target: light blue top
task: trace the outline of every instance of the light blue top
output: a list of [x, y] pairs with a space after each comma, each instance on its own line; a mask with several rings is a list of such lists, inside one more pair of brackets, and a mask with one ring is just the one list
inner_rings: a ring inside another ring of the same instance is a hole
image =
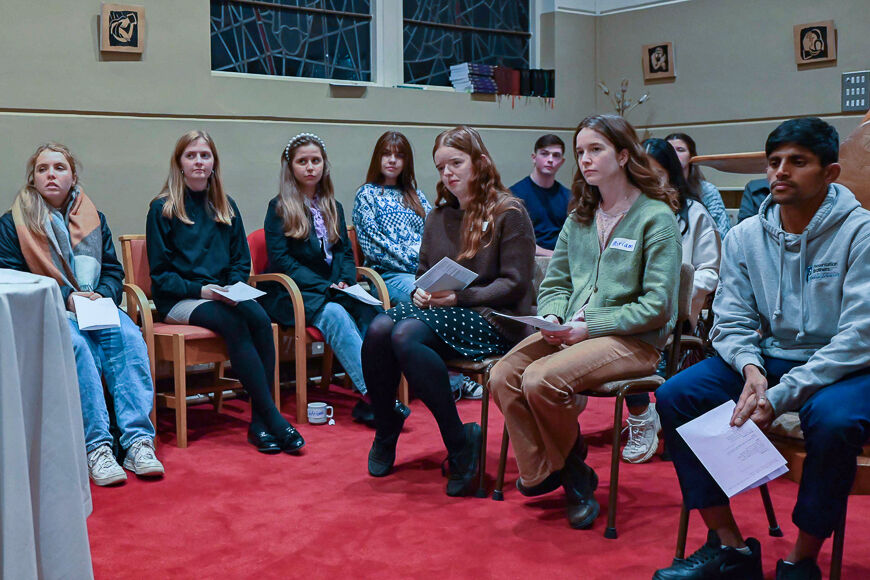
[[731, 222], [723, 202], [720, 192], [713, 184], [708, 181], [702, 181], [700, 197], [703, 204], [706, 208], [713, 219], [719, 232], [721, 238], [724, 239], [731, 228]]

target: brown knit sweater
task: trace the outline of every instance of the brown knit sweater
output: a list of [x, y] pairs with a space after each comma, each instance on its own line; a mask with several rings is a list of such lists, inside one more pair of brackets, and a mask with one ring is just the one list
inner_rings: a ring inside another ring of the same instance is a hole
[[[472, 259], [456, 260], [463, 266], [475, 272], [478, 276], [467, 288], [456, 293], [458, 306], [467, 307], [478, 312], [500, 332], [508, 341], [517, 342], [527, 335], [532, 328], [492, 315], [493, 311], [513, 315], [527, 315], [531, 313], [534, 295], [532, 283], [534, 266], [535, 238], [533, 227], [527, 212], [520, 202], [516, 201], [513, 208], [503, 212], [489, 227], [495, 228], [490, 243], [481, 247]], [[443, 205], [433, 209], [426, 220], [419, 257], [417, 276], [421, 275], [445, 256], [455, 260], [461, 251], [461, 224], [464, 213], [460, 208]]]

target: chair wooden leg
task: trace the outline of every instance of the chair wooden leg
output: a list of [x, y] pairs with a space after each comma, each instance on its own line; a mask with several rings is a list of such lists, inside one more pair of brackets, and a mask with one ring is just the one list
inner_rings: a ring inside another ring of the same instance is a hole
[[296, 386], [297, 423], [307, 423], [307, 360], [306, 345], [304, 341], [297, 338], [295, 340], [295, 364]]
[[224, 362], [215, 363], [213, 383], [216, 387], [215, 391], [213, 393], [213, 405], [216, 412], [220, 413], [222, 409], [223, 395], [223, 389], [221, 380], [224, 376]]
[[[483, 382], [483, 393], [481, 401], [481, 423], [482, 435], [480, 455], [478, 480], [479, 479], [476, 497], [483, 498], [487, 497], [487, 492], [485, 483], [486, 469], [486, 456], [487, 448], [488, 426], [489, 393], [487, 382]], [[488, 372], [483, 378], [484, 380], [488, 379]]]
[[509, 435], [505, 424], [503, 430], [497, 477], [492, 498], [495, 501], [503, 501], [503, 489], [509, 442]]
[[769, 525], [769, 535], [773, 537], [783, 537], [783, 533], [778, 524], [775, 512], [773, 508], [772, 502], [767, 484], [764, 484], [759, 488]]
[[608, 539], [617, 539], [617, 532], [615, 526], [615, 520], [617, 503], [618, 489], [619, 455], [620, 440], [622, 424], [624, 395], [623, 392], [618, 392], [616, 399], [616, 404], [614, 417], [610, 479], [608, 503], [608, 516], [607, 525], [604, 532], [604, 537]]
[[273, 337], [273, 341], [275, 345], [275, 363], [273, 371], [273, 397], [277, 410], [280, 412], [281, 403], [280, 398], [280, 372], [279, 331], [278, 325], [273, 323], [272, 325]]
[[324, 344], [324, 349], [322, 357], [320, 388], [321, 390], [328, 391], [332, 381], [334, 353], [328, 345]]
[[846, 520], [846, 508], [843, 513], [834, 533], [832, 544], [832, 551], [830, 571], [830, 580], [840, 580], [844, 548], [844, 539]]
[[685, 504], [683, 503], [681, 507], [681, 511], [678, 530], [677, 543], [675, 553], [674, 562], [685, 558], [685, 551], [690, 513]]
[[187, 434], [187, 424], [186, 383], [186, 362], [184, 340], [183, 336], [178, 335], [174, 335], [172, 340], [174, 371], [174, 382], [177, 447], [184, 448], [188, 447]]
[[407, 381], [404, 375], [401, 375], [400, 383], [399, 388], [399, 399], [403, 404], [408, 405], [409, 403], [409, 389]]

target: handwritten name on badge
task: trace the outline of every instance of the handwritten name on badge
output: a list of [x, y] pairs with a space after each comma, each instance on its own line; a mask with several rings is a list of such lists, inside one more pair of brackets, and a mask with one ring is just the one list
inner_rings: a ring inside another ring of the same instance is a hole
[[608, 248], [621, 250], [623, 251], [632, 252], [635, 248], [637, 241], [624, 238], [614, 238]]

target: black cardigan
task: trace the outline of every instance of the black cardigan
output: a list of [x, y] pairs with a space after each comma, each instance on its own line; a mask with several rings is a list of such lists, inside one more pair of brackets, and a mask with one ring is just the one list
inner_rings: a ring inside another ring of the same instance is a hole
[[185, 209], [193, 224], [185, 224], [175, 217], [167, 219], [161, 214], [166, 198], [152, 200], [146, 220], [146, 241], [152, 284], [152, 296], [159, 315], [165, 316], [178, 301], [189, 298], [200, 298], [203, 285], [214, 284], [225, 286], [249, 279], [251, 263], [249, 250], [240, 211], [234, 201], [227, 198], [235, 214], [229, 225], [216, 222], [206, 204], [204, 192], [191, 192], [187, 190], [184, 197]]
[[[99, 281], [94, 291], [104, 297], [111, 298], [116, 304], [120, 304], [122, 294], [124, 271], [117, 258], [111, 232], [107, 224], [104, 214], [98, 211], [103, 246], [101, 268]], [[13, 218], [11, 212], [7, 212], [0, 217], [0, 268], [7, 268], [26, 272], [30, 272], [21, 249]], [[76, 290], [70, 286], [59, 286], [66, 306], [69, 295]]]
[[[353, 250], [349, 240], [342, 205], [336, 201], [340, 239], [331, 248], [333, 258], [331, 264], [327, 264], [323, 250], [314, 228], [313, 220], [309, 215], [310, 223], [309, 236], [305, 239], [295, 239], [284, 235], [283, 222], [277, 211], [278, 196], [269, 202], [264, 225], [268, 256], [267, 272], [285, 274], [291, 277], [298, 286], [303, 297], [306, 321], [308, 325], [323, 308], [327, 302], [338, 302], [349, 310], [355, 310], [362, 304], [349, 296], [330, 288], [330, 284], [342, 282], [352, 285], [356, 283], [356, 273]], [[273, 320], [285, 326], [292, 326], [294, 322], [292, 304], [287, 293], [272, 285], [262, 285], [267, 294], [259, 300]]]

